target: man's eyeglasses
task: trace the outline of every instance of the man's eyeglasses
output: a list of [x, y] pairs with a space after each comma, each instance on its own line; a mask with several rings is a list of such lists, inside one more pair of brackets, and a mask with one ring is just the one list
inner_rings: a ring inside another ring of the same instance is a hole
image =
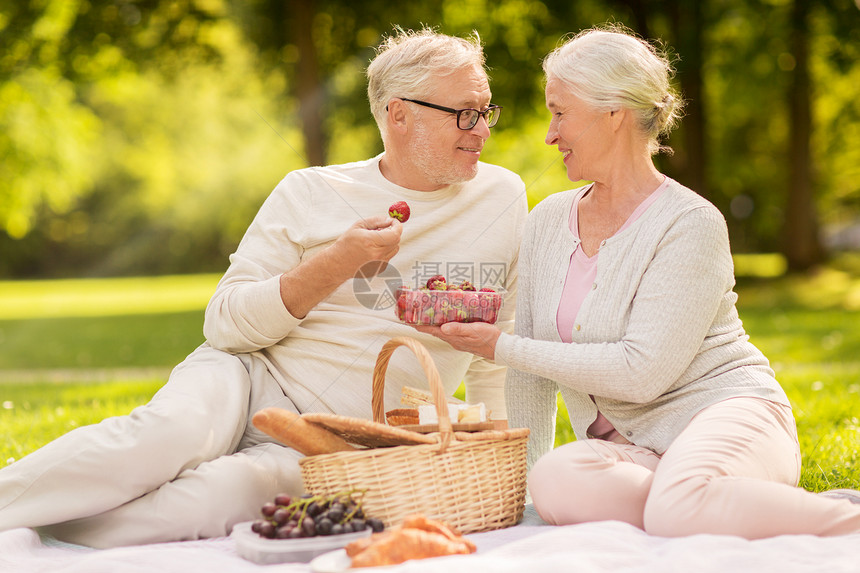
[[471, 108], [459, 109], [455, 109], [417, 100], [405, 98], [398, 98], [400, 99], [420, 105], [454, 114], [457, 116], [457, 127], [462, 130], [470, 130], [476, 126], [479, 117], [483, 116], [486, 121], [489, 128], [494, 127], [499, 118], [502, 107], [495, 105], [490, 105], [483, 111]]

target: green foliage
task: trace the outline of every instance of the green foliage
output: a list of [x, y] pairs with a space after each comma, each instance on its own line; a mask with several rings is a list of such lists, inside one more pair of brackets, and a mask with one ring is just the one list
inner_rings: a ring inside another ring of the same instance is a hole
[[[494, 130], [484, 152], [484, 157], [486, 161], [503, 165], [519, 174], [525, 183], [530, 208], [551, 194], [576, 187], [567, 177], [561, 155], [556, 148], [548, 146], [543, 142], [546, 134], [548, 111], [541, 114], [533, 114], [529, 121], [524, 121], [520, 129], [502, 129]], [[505, 121], [505, 114], [509, 113], [505, 107], [501, 121]]]
[[0, 228], [14, 239], [21, 239], [32, 230], [36, 213], [42, 208], [52, 215], [65, 215], [94, 184], [93, 165], [97, 164], [97, 157], [91, 150], [100, 123], [93, 111], [77, 101], [73, 84], [52, 70], [27, 69], [0, 84], [0, 156], [4, 157], [0, 165]]
[[[556, 163], [557, 155], [543, 143], [547, 120], [540, 61], [565, 35], [602, 22], [619, 21], [650, 37], [660, 37], [678, 53], [679, 86], [695, 69], [696, 56], [685, 54], [691, 34], [699, 39], [704, 92], [697, 100], [705, 115], [706, 194], [726, 214], [736, 252], [778, 251], [786, 204], [788, 119], [787, 94], [794, 66], [788, 23], [791, 2], [733, 0], [700, 3], [701, 31], [684, 29], [690, 17], [683, 3], [586, 0], [574, 3], [551, 0], [447, 0], [435, 3], [317, 1], [307, 21], [299, 20], [297, 5], [271, 0], [245, 2], [148, 0], [114, 3], [68, 1], [0, 2], [0, 218], [0, 277], [96, 276], [220, 271], [264, 198], [287, 171], [305, 166], [307, 153], [297, 101], [299, 88], [306, 87], [321, 102], [330, 163], [364, 159], [382, 150], [367, 104], [363, 72], [380, 40], [396, 25], [414, 29], [426, 24], [451, 35], [479, 34], [485, 45], [495, 101], [506, 108], [483, 157], [519, 172], [527, 183], [531, 206], [549, 194], [573, 187]], [[857, 97], [860, 11], [852, 0], [824, 0], [813, 5], [809, 25], [814, 127], [812, 146], [817, 200], [824, 224], [848, 226], [860, 211], [860, 150], [860, 103]], [[661, 168], [673, 176], [685, 174], [690, 133], [684, 121], [674, 140], [675, 157], [659, 159]], [[298, 80], [301, 62], [315, 61], [318, 75], [308, 87]], [[298, 31], [310, 31], [311, 47], [299, 43]]]
[[251, 49], [228, 19], [220, 2], [185, 4], [154, 2], [92, 7], [87, 4], [57, 2], [10, 11], [9, 27], [15, 26], [14, 34], [3, 33], [0, 43], [11, 51], [0, 62], [0, 150], [6, 158], [0, 166], [0, 232], [0, 276], [123, 275], [140, 268], [159, 273], [222, 269], [262, 201], [286, 172], [304, 165], [289, 101], [279, 100], [285, 80], [278, 70], [261, 71]]

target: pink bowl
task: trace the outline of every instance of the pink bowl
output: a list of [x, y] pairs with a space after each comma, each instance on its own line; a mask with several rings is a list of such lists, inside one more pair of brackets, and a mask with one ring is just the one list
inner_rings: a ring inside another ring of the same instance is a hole
[[501, 293], [493, 292], [454, 290], [450, 291], [422, 289], [414, 290], [405, 287], [401, 287], [397, 289], [397, 303], [395, 307], [398, 319], [408, 324], [427, 325], [439, 325], [449, 322], [484, 322], [492, 324], [496, 322], [502, 303]]

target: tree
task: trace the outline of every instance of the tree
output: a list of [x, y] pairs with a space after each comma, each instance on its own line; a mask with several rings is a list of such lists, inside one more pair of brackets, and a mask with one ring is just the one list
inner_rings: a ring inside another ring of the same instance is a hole
[[669, 16], [675, 39], [675, 50], [681, 55], [677, 63], [677, 75], [682, 95], [686, 102], [685, 115], [680, 132], [683, 149], [683, 163], [677, 167], [679, 179], [705, 197], [711, 196], [707, 170], [708, 161], [705, 89], [702, 69], [707, 48], [704, 40], [705, 34], [703, 11], [708, 7], [706, 0], [684, 3], [669, 3]]
[[784, 235], [784, 253], [790, 271], [805, 271], [825, 261], [825, 254], [820, 241], [818, 220], [814, 192], [814, 174], [810, 143], [812, 130], [811, 93], [809, 62], [809, 15], [811, 4], [809, 0], [793, 0], [790, 18], [790, 42], [794, 65], [790, 91], [788, 95], [789, 107], [789, 133], [788, 144], [789, 174]]
[[[260, 49], [263, 63], [271, 69], [283, 69], [287, 81], [281, 97], [295, 98], [299, 103], [299, 116], [304, 142], [304, 159], [310, 165], [320, 165], [329, 162], [331, 135], [335, 122], [345, 116], [359, 126], [375, 125], [369, 112], [366, 97], [366, 84], [360, 79], [383, 35], [391, 33], [394, 23], [407, 29], [420, 27], [423, 22], [440, 21], [440, 8], [434, 4], [392, 3], [382, 0], [368, 0], [359, 4], [345, 0], [258, 0], [230, 6], [248, 39]], [[376, 137], [373, 148], [367, 151], [382, 150]]]
[[297, 45], [299, 54], [296, 77], [294, 83], [299, 102], [299, 112], [304, 138], [308, 165], [325, 165], [327, 161], [326, 155], [328, 144], [328, 138], [324, 126], [324, 118], [323, 101], [325, 97], [325, 91], [320, 71], [319, 60], [313, 37], [313, 19], [315, 14], [316, 2], [309, 0], [292, 0], [286, 4], [293, 9], [294, 16], [292, 20], [292, 35]]

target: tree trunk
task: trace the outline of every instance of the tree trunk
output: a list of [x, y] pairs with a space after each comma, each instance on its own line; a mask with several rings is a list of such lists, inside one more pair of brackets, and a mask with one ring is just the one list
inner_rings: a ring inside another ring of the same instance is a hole
[[650, 39], [649, 19], [662, 13], [666, 15], [671, 25], [673, 38], [665, 38], [680, 56], [677, 66], [677, 76], [682, 96], [686, 101], [685, 115], [678, 129], [666, 142], [676, 151], [674, 156], [659, 165], [671, 176], [705, 197], [709, 197], [706, 168], [707, 160], [704, 90], [702, 73], [704, 46], [703, 0], [686, 3], [662, 3], [643, 0], [619, 0], [619, 4], [628, 8], [631, 12], [636, 32], [646, 39]]
[[316, 9], [314, 0], [291, 0], [290, 4], [293, 15], [291, 20], [293, 24], [292, 34], [299, 52], [295, 91], [299, 101], [299, 111], [305, 147], [306, 160], [309, 165], [325, 165], [326, 159], [327, 140], [324, 124], [324, 109], [325, 92], [313, 37], [313, 22]]
[[825, 255], [819, 236], [817, 214], [813, 189], [813, 173], [810, 143], [812, 126], [811, 109], [811, 88], [808, 59], [808, 16], [810, 5], [809, 0], [794, 0], [791, 15], [791, 48], [795, 63], [789, 97], [789, 166], [788, 199], [785, 212], [783, 253], [786, 257], [789, 271], [805, 271], [824, 261]]
[[683, 8], [675, 6], [672, 17], [677, 37], [677, 50], [681, 57], [677, 65], [678, 78], [682, 94], [687, 103], [684, 117], [681, 123], [683, 152], [685, 159], [680, 175], [686, 185], [705, 197], [709, 197], [709, 192], [706, 167], [707, 159], [704, 90], [702, 70], [703, 65], [704, 43], [703, 38], [704, 30], [702, 12], [703, 0], [684, 4]]

